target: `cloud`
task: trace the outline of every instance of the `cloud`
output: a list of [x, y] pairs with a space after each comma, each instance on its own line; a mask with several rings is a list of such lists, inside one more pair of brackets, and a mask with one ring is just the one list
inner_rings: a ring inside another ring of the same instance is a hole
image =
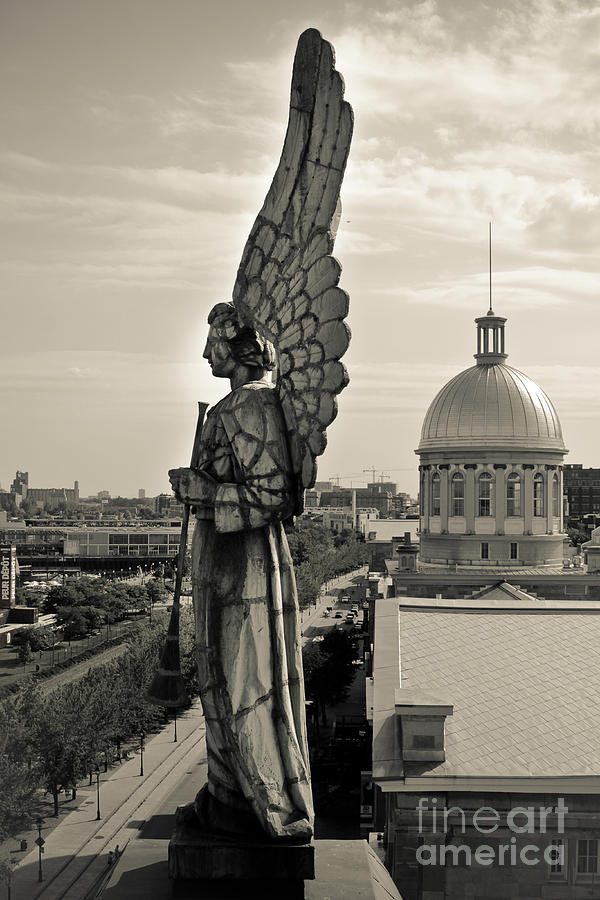
[[[600, 272], [542, 267], [529, 267], [511, 271], [493, 271], [493, 296], [500, 302], [503, 311], [518, 310], [564, 305], [574, 298], [595, 304], [600, 294]], [[451, 280], [440, 279], [414, 288], [401, 287], [389, 287], [374, 289], [376, 294], [395, 298], [399, 301], [430, 305], [438, 305], [448, 308], [470, 310], [482, 306], [489, 292], [489, 275], [485, 271]]]

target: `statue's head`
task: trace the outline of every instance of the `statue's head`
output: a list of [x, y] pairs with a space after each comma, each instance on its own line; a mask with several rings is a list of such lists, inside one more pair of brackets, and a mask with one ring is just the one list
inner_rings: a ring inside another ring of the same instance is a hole
[[253, 329], [241, 322], [236, 309], [231, 303], [222, 302], [215, 305], [208, 316], [209, 332], [203, 355], [210, 363], [213, 374], [218, 377], [230, 377], [241, 365], [249, 370], [249, 375], [254, 378], [259, 378], [276, 366], [276, 357], [273, 345], [262, 337]]

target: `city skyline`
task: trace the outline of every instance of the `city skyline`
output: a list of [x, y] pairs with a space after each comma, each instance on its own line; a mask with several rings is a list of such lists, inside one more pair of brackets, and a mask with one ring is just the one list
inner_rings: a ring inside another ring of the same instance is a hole
[[350, 374], [317, 476], [322, 482], [339, 475], [344, 484], [372, 464], [413, 496], [417, 487], [417, 447], [424, 415], [437, 392], [450, 378], [473, 363], [476, 318], [488, 309], [488, 221], [493, 221], [493, 306], [506, 317], [508, 362], [544, 388], [557, 410], [571, 462], [594, 467], [600, 405], [594, 386], [598, 381], [600, 198], [596, 49], [600, 35], [600, 10], [583, 2], [509, 2], [494, 10], [466, 0], [457, 4], [373, 2], [366, 18], [360, 4], [307, 0], [300, 9], [274, 2], [205, 4], [183, 0], [167, 6], [154, 0], [125, 0], [85, 6], [71, 0], [53, 0], [43, 5], [9, 1], [2, 11], [2, 87], [6, 124], [0, 146], [4, 172], [0, 277], [5, 340], [0, 371], [0, 415], [4, 426], [0, 481], [6, 490], [16, 470], [29, 470], [35, 487], [69, 485], [77, 474], [84, 497], [104, 490], [133, 498], [143, 483], [149, 497], [169, 490], [166, 469], [188, 463], [198, 400], [216, 402], [228, 389], [202, 361], [207, 313], [216, 300], [229, 299], [244, 242], [276, 168], [286, 123], [291, 66], [298, 35], [313, 26], [332, 42], [357, 122], [342, 194], [343, 210], [335, 251], [342, 265], [341, 286], [349, 293], [352, 342], [344, 359]]

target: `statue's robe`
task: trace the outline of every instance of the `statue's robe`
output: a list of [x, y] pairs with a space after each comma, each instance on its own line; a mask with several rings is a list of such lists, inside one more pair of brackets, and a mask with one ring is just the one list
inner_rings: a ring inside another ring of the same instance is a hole
[[199, 467], [218, 482], [213, 510], [198, 510], [192, 549], [192, 574], [201, 698], [206, 721], [208, 765], [208, 795], [205, 790], [200, 817], [218, 829], [244, 830], [253, 821], [271, 838], [308, 839], [312, 836], [313, 815], [305, 721], [305, 709], [297, 594], [291, 557], [282, 522], [292, 514], [294, 490], [285, 426], [276, 391], [265, 382], [253, 382], [236, 389], [210, 410], [203, 428]]

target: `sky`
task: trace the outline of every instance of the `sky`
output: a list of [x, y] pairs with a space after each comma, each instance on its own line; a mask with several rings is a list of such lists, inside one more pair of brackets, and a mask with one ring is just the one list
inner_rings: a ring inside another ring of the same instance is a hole
[[488, 309], [488, 221], [493, 222], [493, 307], [507, 318], [508, 364], [527, 373], [550, 395], [560, 417], [570, 462], [599, 467], [600, 377], [600, 8], [593, 2], [543, 0], [506, 2], [377, 0], [373, 2], [236, 0], [4, 0], [0, 6], [0, 89], [3, 126], [0, 136], [0, 484], [7, 490], [16, 470], [28, 470], [32, 487], [69, 486], [78, 478], [83, 496], [105, 489], [125, 497], [168, 490], [167, 469], [189, 463], [198, 400], [217, 402], [228, 390], [202, 360], [207, 313], [216, 301], [230, 299], [240, 255], [278, 163], [287, 121], [291, 69], [297, 38], [306, 27], [316, 27], [333, 45], [355, 115], [355, 132], [342, 192], [343, 213], [334, 250], [343, 267], [340, 285], [350, 294], [349, 386], [342, 394], [317, 477], [357, 486], [373, 479], [367, 468], [414, 494], [417, 486], [417, 446], [426, 409], [446, 380], [474, 363], [476, 318]]

